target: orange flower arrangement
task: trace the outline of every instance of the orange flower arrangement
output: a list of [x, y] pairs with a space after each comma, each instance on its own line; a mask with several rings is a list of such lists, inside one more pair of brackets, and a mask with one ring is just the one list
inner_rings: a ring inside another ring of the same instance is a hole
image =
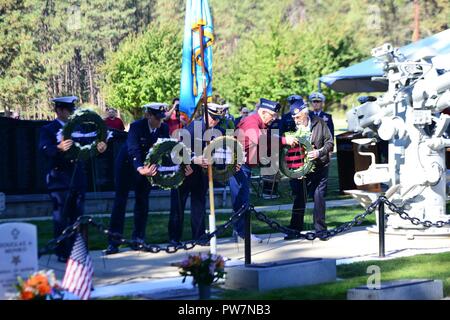
[[192, 276], [194, 285], [200, 284], [205, 285], [210, 285], [214, 282], [221, 278], [223, 278], [226, 273], [224, 270], [225, 262], [222, 256], [218, 255], [201, 253], [202, 254], [194, 254], [190, 255], [184, 260], [179, 264], [179, 271], [182, 276], [184, 276], [183, 282], [185, 281], [187, 276]]
[[18, 292], [18, 300], [44, 300], [48, 298], [51, 298], [53, 294], [59, 290], [59, 286], [57, 282], [53, 271], [40, 271], [32, 275], [25, 281], [19, 277], [18, 280], [18, 284], [16, 285]]

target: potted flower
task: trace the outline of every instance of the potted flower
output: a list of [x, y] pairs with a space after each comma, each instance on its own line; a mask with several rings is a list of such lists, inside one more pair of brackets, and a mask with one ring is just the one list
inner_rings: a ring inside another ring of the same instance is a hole
[[179, 266], [181, 275], [184, 276], [183, 282], [185, 281], [187, 276], [193, 276], [193, 286], [198, 285], [199, 291], [200, 299], [206, 299], [210, 298], [211, 284], [219, 279], [223, 278], [226, 273], [224, 270], [225, 264], [224, 260], [222, 256], [209, 253], [202, 253], [200, 254], [194, 254], [190, 255], [184, 260], [183, 260]]
[[18, 291], [17, 298], [19, 300], [49, 300], [58, 299], [58, 297], [61, 297], [61, 290], [53, 271], [49, 270], [50, 271], [40, 271], [33, 274], [26, 280], [23, 280], [20, 276], [18, 279], [18, 283], [16, 287]]

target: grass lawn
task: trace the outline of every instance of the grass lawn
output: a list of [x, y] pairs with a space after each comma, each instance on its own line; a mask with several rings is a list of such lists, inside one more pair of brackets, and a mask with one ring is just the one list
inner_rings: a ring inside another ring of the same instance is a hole
[[332, 283], [310, 286], [279, 289], [262, 293], [251, 291], [242, 291], [226, 290], [220, 294], [219, 299], [232, 300], [262, 299], [266, 300], [285, 300], [292, 299], [297, 300], [346, 299], [347, 290], [361, 285], [365, 285], [370, 275], [366, 273], [367, 267], [373, 265], [379, 266], [381, 271], [381, 282], [392, 280], [407, 279], [439, 279], [444, 281], [444, 296], [450, 296], [450, 253], [442, 253], [440, 254], [428, 254], [383, 261], [370, 261], [337, 266], [337, 277], [342, 280]]
[[[147, 230], [147, 243], [163, 243], [168, 241], [168, 230], [167, 230], [169, 214], [149, 214]], [[350, 221], [354, 216], [363, 212], [362, 207], [342, 207], [340, 208], [332, 208], [327, 210], [327, 220], [329, 227], [334, 227], [344, 222]], [[35, 224], [38, 229], [38, 242], [39, 248], [43, 247], [53, 236], [53, 226], [52, 221], [31, 221], [30, 223]], [[89, 238], [89, 246], [91, 250], [96, 250], [105, 249], [107, 244], [105, 236], [90, 227]], [[268, 216], [279, 221], [284, 225], [288, 225], [290, 220], [291, 211], [278, 211], [274, 212], [269, 212]], [[271, 232], [271, 228], [259, 221], [253, 221], [252, 229], [255, 234], [266, 234]], [[183, 240], [189, 240], [191, 236], [190, 223], [190, 215], [185, 215], [184, 236]], [[130, 239], [133, 223], [133, 218], [126, 218], [125, 225], [125, 236]], [[226, 222], [231, 214], [216, 214], [216, 220], [218, 226]], [[312, 220], [312, 210], [308, 209], [305, 216], [305, 228], [311, 228]], [[370, 215], [363, 225], [370, 225], [375, 223], [375, 215]], [[96, 218], [95, 220], [106, 226], [109, 226], [109, 218]], [[231, 237], [231, 230], [227, 230], [221, 237]]]

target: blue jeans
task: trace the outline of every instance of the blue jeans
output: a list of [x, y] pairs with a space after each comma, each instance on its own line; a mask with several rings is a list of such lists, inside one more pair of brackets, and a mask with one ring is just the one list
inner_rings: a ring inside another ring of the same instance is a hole
[[[230, 185], [231, 197], [232, 201], [233, 209], [235, 213], [239, 211], [242, 207], [248, 208], [250, 201], [250, 189], [251, 169], [248, 165], [243, 165], [240, 171], [235, 174], [229, 181]], [[239, 236], [243, 238], [245, 234], [245, 215], [243, 215], [235, 222], [233, 227], [235, 232], [237, 232]]]

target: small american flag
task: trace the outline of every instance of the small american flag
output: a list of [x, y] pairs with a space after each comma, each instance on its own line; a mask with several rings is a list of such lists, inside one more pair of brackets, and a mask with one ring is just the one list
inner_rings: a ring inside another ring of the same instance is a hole
[[62, 284], [63, 289], [67, 290], [80, 298], [80, 299], [85, 300], [89, 299], [91, 293], [93, 272], [93, 267], [91, 258], [90, 258], [86, 244], [81, 235], [78, 233], [69, 259], [67, 263], [66, 269]]

